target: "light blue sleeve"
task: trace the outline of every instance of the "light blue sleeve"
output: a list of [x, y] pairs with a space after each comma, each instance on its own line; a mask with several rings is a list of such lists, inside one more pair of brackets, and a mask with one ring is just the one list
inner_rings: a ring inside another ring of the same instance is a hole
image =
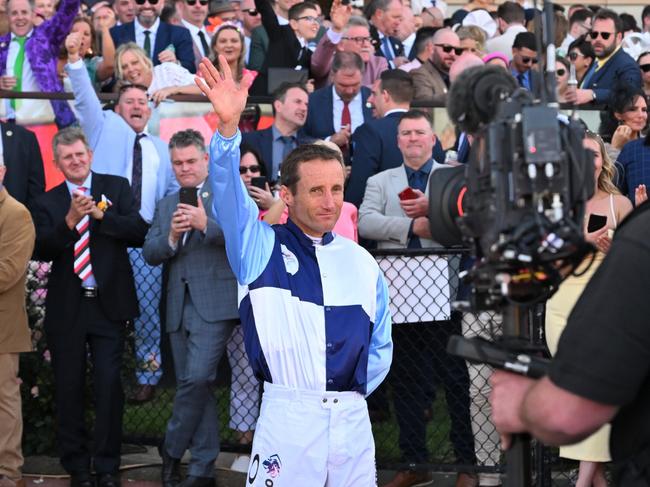
[[377, 301], [377, 305], [376, 314], [373, 331], [370, 342], [367, 371], [367, 377], [366, 396], [370, 395], [381, 383], [388, 374], [392, 360], [393, 347], [392, 338], [392, 323], [389, 305], [389, 294], [387, 285], [382, 272], [379, 271], [376, 287]]
[[81, 60], [72, 65], [68, 64], [64, 67], [70, 80], [75, 99], [74, 104], [81, 127], [87, 137], [91, 149], [96, 149], [103, 131], [105, 118], [102, 108], [83, 62]]
[[213, 208], [216, 220], [223, 232], [226, 245], [226, 250], [230, 265], [240, 284], [247, 285], [259, 277], [268, 264], [275, 242], [275, 234], [271, 227], [258, 219], [259, 209], [248, 193], [239, 174], [240, 150], [241, 132], [230, 138], [225, 138], [217, 130], [210, 141], [210, 182], [213, 193]]

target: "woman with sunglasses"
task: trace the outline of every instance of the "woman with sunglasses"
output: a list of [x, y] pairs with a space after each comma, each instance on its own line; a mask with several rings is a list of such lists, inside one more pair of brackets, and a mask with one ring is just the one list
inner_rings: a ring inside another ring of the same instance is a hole
[[579, 85], [586, 74], [595, 58], [592, 46], [587, 40], [586, 34], [579, 37], [569, 45], [567, 58], [576, 67], [576, 77]]
[[559, 103], [565, 103], [566, 99], [565, 98], [568, 87], [570, 64], [566, 58], [558, 56], [556, 59], [555, 67], [556, 87], [556, 93], [557, 99]]
[[[552, 354], [556, 353], [559, 339], [566, 325], [569, 314], [591, 277], [599, 266], [608, 250], [611, 243], [611, 235], [617, 226], [632, 210], [632, 205], [617, 189], [612, 182], [614, 167], [606, 152], [604, 143], [598, 135], [588, 132], [583, 142], [584, 147], [594, 153], [594, 165], [595, 193], [586, 205], [585, 228], [585, 238], [599, 250], [590, 266], [582, 274], [569, 276], [561, 285], [558, 291], [546, 304], [546, 321], [545, 328], [547, 345]], [[609, 450], [609, 424], [577, 444], [560, 448], [560, 457], [580, 461], [576, 487], [607, 487], [607, 482], [603, 463], [611, 460]], [[599, 216], [604, 222], [598, 229], [593, 222], [592, 215]]]
[[638, 139], [645, 130], [648, 122], [647, 101], [644, 92], [638, 88], [625, 84], [617, 86], [612, 90], [608, 105], [607, 116], [602, 119], [599, 132], [605, 141], [607, 146], [608, 154], [612, 160], [616, 161], [620, 152], [624, 145], [631, 141]]
[[240, 144], [240, 176], [251, 197], [256, 203], [261, 212], [262, 217], [275, 201], [267, 180], [264, 184], [264, 189], [258, 186], [253, 185], [253, 179], [256, 178], [266, 177], [266, 169], [263, 163], [260, 155], [256, 149], [246, 143]]
[[164, 62], [154, 67], [152, 62], [143, 49], [133, 42], [129, 42], [119, 46], [116, 53], [116, 76], [119, 82], [118, 87], [126, 83], [141, 85], [147, 88], [147, 93], [156, 106], [168, 97], [177, 94], [198, 94], [199, 90], [194, 81], [194, 75], [180, 65], [173, 62]]
[[650, 51], [646, 51], [639, 56], [637, 60], [637, 64], [638, 64], [642, 74], [643, 88], [646, 96], [650, 96]]

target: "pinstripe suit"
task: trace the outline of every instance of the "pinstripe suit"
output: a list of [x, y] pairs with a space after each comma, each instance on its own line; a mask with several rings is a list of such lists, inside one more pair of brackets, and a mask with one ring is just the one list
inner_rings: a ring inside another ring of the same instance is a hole
[[[168, 423], [165, 438], [165, 449], [174, 458], [181, 458], [186, 449], [190, 449], [192, 456], [187, 475], [212, 478], [215, 460], [219, 452], [218, 421], [211, 385], [215, 379], [217, 366], [238, 317], [237, 302], [237, 285], [227, 260], [222, 232], [213, 218], [208, 217], [206, 233], [195, 230], [188, 233], [186, 240], [173, 249], [168, 241], [172, 215], [179, 201], [178, 191], [159, 201], [152, 225], [147, 235], [142, 253], [150, 265], [168, 263], [169, 275], [166, 291], [167, 307], [166, 329], [169, 334], [175, 365], [177, 387], [172, 416]], [[211, 208], [212, 200], [209, 187], [206, 183], [199, 192], [205, 208]]]

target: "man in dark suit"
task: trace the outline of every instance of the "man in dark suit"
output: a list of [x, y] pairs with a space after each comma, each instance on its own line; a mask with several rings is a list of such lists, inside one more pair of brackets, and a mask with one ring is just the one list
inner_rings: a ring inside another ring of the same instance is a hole
[[373, 119], [372, 110], [366, 105], [371, 91], [361, 85], [364, 63], [358, 54], [350, 52], [336, 52], [332, 66], [333, 84], [315, 91], [309, 97], [309, 108], [306, 123], [300, 132], [314, 138], [324, 139], [328, 137], [345, 152], [349, 146], [352, 133], [365, 122]]
[[640, 69], [636, 63], [621, 47], [623, 32], [623, 26], [620, 17], [613, 11], [606, 9], [600, 9], [593, 18], [592, 29], [588, 36], [595, 54], [596, 58], [582, 80], [580, 89], [575, 90], [575, 99], [573, 96], [567, 97], [567, 101], [579, 104], [584, 104], [592, 102], [600, 104], [607, 103], [609, 99], [611, 90], [616, 84], [626, 83], [636, 88], [642, 88], [642, 78]]
[[260, 73], [256, 79], [252, 89], [254, 93], [268, 93], [268, 80], [267, 73], [269, 68], [300, 68], [309, 71], [311, 59], [311, 51], [307, 44], [317, 36], [319, 28], [318, 13], [313, 3], [307, 2], [301, 2], [294, 5], [288, 11], [289, 25], [280, 25], [278, 18], [271, 5], [269, 0], [255, 0], [255, 6], [261, 16], [262, 22], [269, 39], [268, 51]]
[[[124, 398], [120, 375], [126, 326], [139, 312], [132, 270], [127, 251], [128, 247], [141, 246], [148, 227], [138, 213], [128, 181], [124, 178], [90, 172], [92, 155], [83, 132], [77, 128], [68, 128], [57, 133], [52, 141], [55, 163], [65, 176], [65, 181], [35, 201], [33, 211], [36, 233], [36, 254], [39, 259], [53, 262], [48, 284], [44, 327], [52, 357], [54, 379], [58, 444], [61, 464], [71, 476], [71, 487], [91, 487], [95, 485], [90, 475], [91, 461], [98, 478], [98, 487], [120, 487], [119, 472]], [[93, 451], [89, 451], [85, 423], [84, 403], [87, 345], [90, 349], [93, 363], [95, 416]]]
[[296, 147], [305, 143], [309, 143], [312, 139], [299, 133], [307, 118], [308, 106], [308, 93], [302, 84], [294, 83], [284, 83], [274, 92], [273, 99], [274, 122], [272, 126], [266, 129], [242, 134], [242, 143], [247, 143], [257, 150], [261, 155], [266, 168], [266, 173], [271, 181], [275, 182], [279, 177], [282, 162], [287, 154]]
[[[397, 145], [397, 127], [403, 113], [408, 111], [415, 91], [413, 81], [409, 74], [401, 70], [389, 70], [382, 73], [380, 79], [375, 83], [369, 100], [374, 106], [377, 119], [365, 123], [356, 130], [352, 137], [352, 168], [345, 192], [345, 200], [354, 204], [359, 208], [364, 195], [367, 179], [373, 175], [385, 170], [399, 166], [403, 163], [402, 154]], [[433, 159], [439, 162], [444, 162], [444, 153], [440, 143], [437, 139], [433, 149]]]
[[206, 215], [206, 208], [212, 208], [212, 195], [208, 183], [208, 159], [203, 138], [199, 132], [189, 129], [174, 134], [169, 143], [173, 168], [180, 186], [198, 192], [197, 206], [179, 203], [179, 192], [169, 195], [158, 203], [152, 226], [147, 235], [143, 250], [144, 257], [151, 266], [166, 263], [169, 275], [166, 290], [166, 330], [169, 335], [174, 361], [177, 385], [172, 415], [167, 425], [164, 444], [161, 449], [163, 461], [163, 481], [166, 485], [178, 482], [180, 459], [189, 447], [192, 455], [182, 487], [208, 487], [214, 485], [214, 463], [219, 453], [219, 438], [217, 410], [211, 386], [216, 377], [217, 366], [234, 327], [238, 323], [237, 283], [228, 263], [223, 235], [212, 215]]
[[160, 0], [136, 0], [136, 19], [132, 22], [111, 27], [110, 32], [116, 48], [120, 45], [129, 42], [134, 42], [144, 49], [155, 65], [165, 62], [178, 62], [191, 73], [196, 73], [196, 66], [194, 58], [193, 43], [190, 33], [186, 28], [172, 25], [161, 21], [158, 17], [165, 3]]
[[1, 138], [0, 145], [4, 164], [7, 168], [7, 174], [3, 184], [11, 196], [29, 208], [35, 199], [43, 193], [45, 188], [45, 182], [43, 162], [38, 142], [34, 133], [16, 124], [8, 124], [0, 121]]
[[400, 0], [373, 0], [367, 8], [367, 16], [370, 22], [370, 34], [373, 40], [375, 47], [375, 55], [385, 57], [391, 68], [395, 68], [408, 61], [402, 42], [396, 37], [399, 26], [402, 20], [403, 7]]
[[515, 36], [512, 48], [512, 59], [510, 63], [510, 71], [520, 87], [525, 88], [533, 93], [541, 83], [541, 78], [536, 66], [538, 62], [537, 44], [535, 34], [526, 31], [520, 33]]

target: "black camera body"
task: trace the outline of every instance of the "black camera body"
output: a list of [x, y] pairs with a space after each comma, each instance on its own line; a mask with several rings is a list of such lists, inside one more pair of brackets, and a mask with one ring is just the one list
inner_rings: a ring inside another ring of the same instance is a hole
[[592, 153], [583, 149], [584, 127], [581, 122], [560, 115], [556, 105], [538, 103], [528, 91], [514, 87], [508, 73], [501, 74], [488, 67], [477, 67], [464, 72], [457, 80], [464, 98], [455, 97], [452, 89], [449, 110], [452, 120], [474, 137], [469, 161], [465, 166], [433, 173], [431, 181], [430, 221], [433, 238], [444, 245], [459, 244], [469, 245], [476, 262], [465, 278], [472, 283], [471, 308], [477, 310], [498, 310], [507, 303], [528, 305], [545, 300], [556, 290], [562, 279], [558, 267], [580, 262], [591, 249], [583, 240], [584, 205], [594, 192], [594, 170]]

